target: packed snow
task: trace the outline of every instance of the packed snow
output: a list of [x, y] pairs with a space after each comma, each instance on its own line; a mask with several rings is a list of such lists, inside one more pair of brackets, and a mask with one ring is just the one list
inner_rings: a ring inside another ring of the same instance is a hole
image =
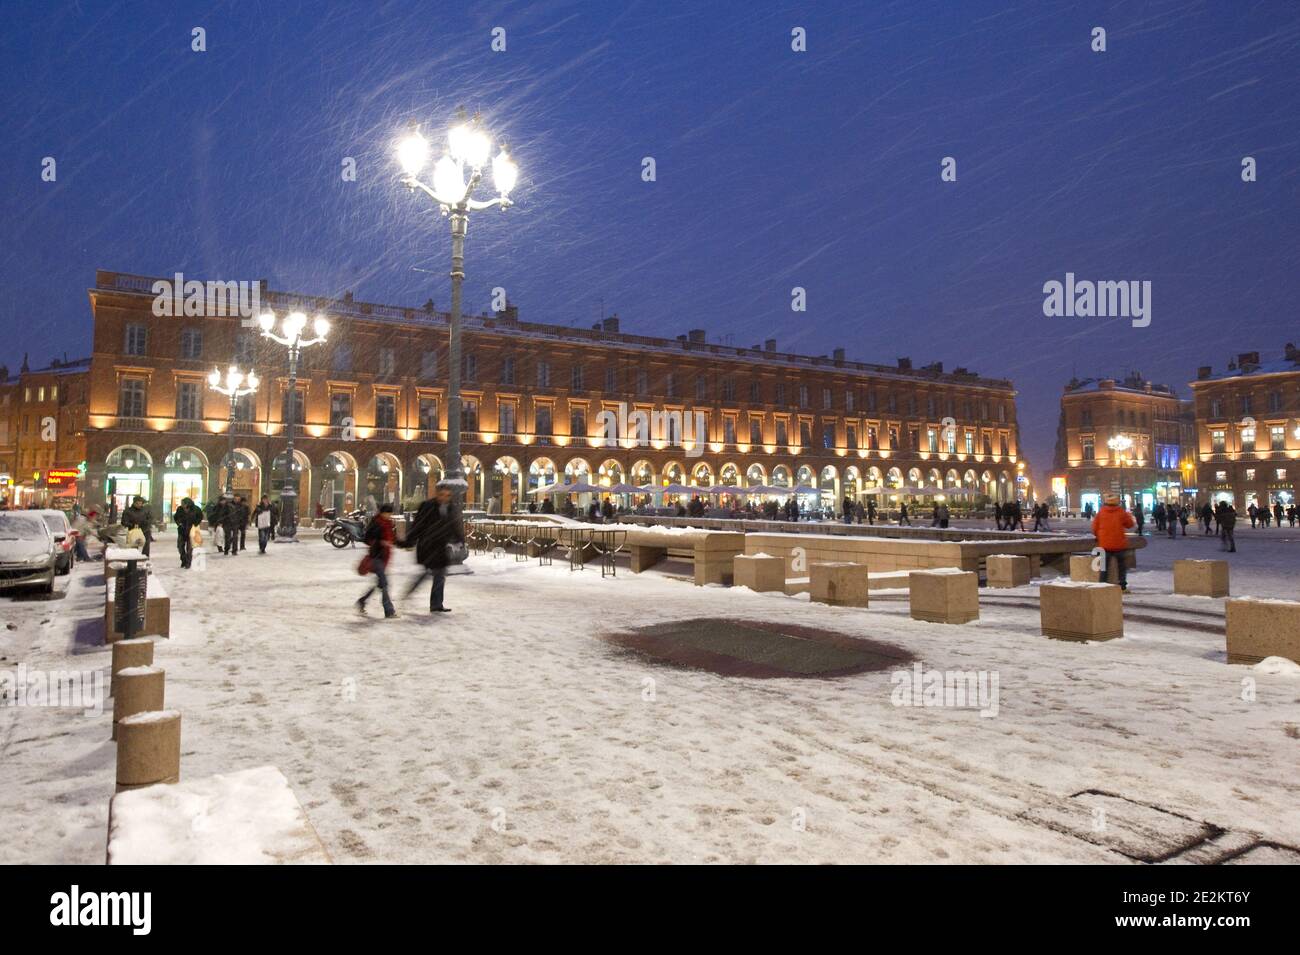
[[[361, 549], [336, 551], [304, 529], [304, 541], [231, 557], [208, 554], [205, 568], [182, 572], [165, 536], [155, 543], [154, 566], [172, 597], [172, 640], [158, 640], [154, 664], [167, 670], [166, 705], [183, 713], [182, 782], [272, 765], [283, 774], [330, 856], [337, 862], [1131, 862], [1125, 843], [1089, 833], [1101, 798], [1117, 832], [1125, 812], [1172, 813], [1220, 827], [1236, 840], [1300, 846], [1300, 668], [1275, 661], [1251, 667], [1225, 663], [1222, 599], [1172, 596], [1172, 559], [1220, 556], [1213, 538], [1151, 539], [1130, 576], [1124, 638], [1095, 645], [1053, 641], [1039, 635], [1036, 587], [981, 592], [981, 620], [952, 627], [910, 620], [905, 589], [873, 591], [870, 609], [831, 608], [797, 597], [691, 584], [685, 562], [603, 580], [598, 569], [477, 555], [446, 584], [450, 614], [428, 614], [428, 583], [403, 600], [417, 569], [401, 551], [392, 573], [400, 618], [359, 617], [352, 603], [370, 583], [355, 572]], [[820, 627], [898, 645], [930, 671], [993, 674], [997, 708], [898, 704], [891, 670], [830, 679], [750, 679], [668, 667], [604, 643], [599, 635], [658, 622], [711, 615]], [[0, 704], [1, 863], [102, 863], [115, 764], [108, 709], [15, 706]], [[106, 670], [101, 566], [79, 565], [53, 600], [0, 598], [0, 669]], [[1300, 533], [1241, 531], [1231, 560], [1233, 593], [1276, 600], [1297, 597]]]

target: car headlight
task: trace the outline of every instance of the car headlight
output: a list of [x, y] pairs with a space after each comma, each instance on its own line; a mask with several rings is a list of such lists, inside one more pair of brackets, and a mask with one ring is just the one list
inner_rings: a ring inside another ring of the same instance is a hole
[[41, 565], [49, 562], [50, 558], [48, 555], [38, 555], [28, 558], [27, 564], [32, 565]]

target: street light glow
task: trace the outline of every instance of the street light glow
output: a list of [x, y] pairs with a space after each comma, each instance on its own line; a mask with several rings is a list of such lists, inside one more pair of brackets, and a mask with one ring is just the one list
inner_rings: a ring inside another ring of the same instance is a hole
[[330, 322], [322, 315], [317, 315], [314, 320], [313, 325], [313, 330], [318, 339], [325, 339], [330, 329]]
[[258, 319], [259, 324], [263, 332], [270, 332], [273, 328], [277, 317], [273, 311], [268, 311], [261, 314]]
[[298, 310], [287, 315], [283, 323], [283, 329], [286, 336], [290, 339], [297, 339], [306, 325], [307, 319], [306, 315]]
[[491, 144], [486, 135], [479, 129], [468, 123], [462, 123], [450, 129], [448, 137], [449, 148], [453, 158], [475, 170], [481, 169], [487, 163]]
[[518, 168], [503, 146], [501, 150], [492, 162], [492, 172], [494, 185], [502, 196], [508, 196], [517, 182]]
[[414, 176], [420, 172], [429, 161], [430, 149], [429, 143], [418, 131], [414, 131], [397, 144], [397, 156], [400, 164], [408, 176]]
[[439, 200], [449, 205], [455, 205], [461, 201], [465, 193], [465, 184], [460, 163], [449, 155], [444, 155], [435, 166], [433, 183], [435, 192]]

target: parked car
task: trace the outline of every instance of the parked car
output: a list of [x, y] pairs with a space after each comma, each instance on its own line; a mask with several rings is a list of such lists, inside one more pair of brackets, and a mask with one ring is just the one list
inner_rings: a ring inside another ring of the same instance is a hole
[[41, 516], [31, 511], [0, 511], [0, 591], [35, 586], [47, 594], [53, 593], [57, 558], [57, 547], [52, 534]]
[[65, 575], [71, 572], [74, 560], [74, 549], [75, 545], [74, 534], [66, 513], [60, 510], [44, 509], [35, 512], [42, 518], [54, 539], [56, 547], [56, 574]]

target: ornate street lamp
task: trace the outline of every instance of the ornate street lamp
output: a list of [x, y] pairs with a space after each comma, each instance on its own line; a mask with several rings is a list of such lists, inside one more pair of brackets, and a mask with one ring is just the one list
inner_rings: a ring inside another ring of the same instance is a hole
[[449, 326], [447, 467], [443, 480], [451, 486], [458, 502], [467, 486], [462, 466], [460, 442], [461, 314], [462, 287], [464, 276], [464, 248], [469, 212], [498, 206], [504, 210], [512, 205], [509, 195], [518, 180], [518, 170], [503, 142], [497, 155], [491, 158], [492, 180], [498, 195], [485, 201], [473, 198], [492, 150], [491, 140], [481, 128], [477, 115], [470, 121], [461, 109], [454, 126], [448, 131], [446, 151], [433, 167], [432, 188], [416, 177], [430, 162], [430, 144], [416, 128], [396, 146], [397, 158], [405, 173], [400, 181], [413, 192], [419, 190], [435, 203], [451, 224], [451, 308]]
[[280, 322], [280, 334], [275, 333], [276, 317], [275, 312], [268, 311], [258, 317], [263, 336], [289, 349], [289, 411], [285, 424], [287, 444], [285, 455], [285, 471], [281, 493], [280, 523], [276, 533], [278, 538], [291, 541], [296, 538], [298, 509], [296, 484], [293, 473], [294, 440], [298, 406], [296, 387], [298, 362], [301, 349], [325, 341], [330, 327], [328, 320], [322, 315], [316, 315], [313, 324], [314, 338], [303, 340], [302, 335], [307, 323], [307, 316], [299, 311], [291, 312]]
[[1124, 500], [1124, 467], [1126, 463], [1125, 453], [1133, 447], [1133, 440], [1126, 435], [1116, 434], [1107, 440], [1107, 445], [1112, 453], [1112, 457], [1118, 457], [1120, 466], [1120, 492], [1121, 504]]
[[235, 427], [238, 399], [255, 392], [260, 382], [254, 371], [250, 370], [245, 376], [235, 365], [230, 365], [223, 380], [220, 370], [215, 367], [208, 377], [209, 388], [229, 398], [227, 467], [224, 489], [226, 495], [231, 495], [233, 488], [233, 472], [235, 468]]

